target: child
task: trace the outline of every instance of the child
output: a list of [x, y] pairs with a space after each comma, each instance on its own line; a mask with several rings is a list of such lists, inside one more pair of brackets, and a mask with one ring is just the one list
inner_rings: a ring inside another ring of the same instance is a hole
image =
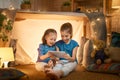
[[47, 51], [56, 51], [55, 42], [56, 42], [57, 34], [56, 30], [52, 29], [47, 29], [44, 34], [42, 38], [42, 44], [40, 44], [38, 49], [39, 55], [38, 53], [38, 58], [37, 62], [35, 66], [38, 71], [44, 71], [45, 66], [48, 67], [53, 67], [55, 64], [55, 60], [53, 59], [52, 61], [51, 58], [54, 58], [52, 54], [49, 54], [51, 53]]
[[57, 50], [62, 51], [64, 51], [66, 54], [62, 57], [64, 58], [60, 58], [59, 62], [52, 68], [54, 69], [52, 69], [47, 73], [52, 74], [53, 74], [57, 76], [59, 78], [63, 76], [65, 76], [69, 74], [70, 72], [74, 70], [77, 64], [76, 59], [76, 55], [78, 47], [79, 46], [77, 42], [71, 39], [72, 38], [72, 34], [73, 30], [72, 29], [72, 25], [69, 23], [64, 23], [61, 27], [60, 31], [62, 40], [60, 40], [56, 42]]

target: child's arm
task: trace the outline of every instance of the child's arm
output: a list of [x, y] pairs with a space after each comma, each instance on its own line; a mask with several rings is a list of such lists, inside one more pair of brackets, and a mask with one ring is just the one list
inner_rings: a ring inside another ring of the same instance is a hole
[[46, 60], [44, 59], [49, 58], [53, 56], [50, 52], [48, 52], [44, 55], [41, 55], [40, 58], [42, 60]]
[[72, 58], [75, 62], [76, 59], [76, 53], [77, 55], [78, 46], [73, 49]]
[[79, 47], [76, 47], [73, 49], [72, 56], [71, 58], [70, 56], [66, 54], [64, 57], [64, 58], [69, 60], [70, 61], [75, 61], [76, 59], [76, 55], [78, 48]]

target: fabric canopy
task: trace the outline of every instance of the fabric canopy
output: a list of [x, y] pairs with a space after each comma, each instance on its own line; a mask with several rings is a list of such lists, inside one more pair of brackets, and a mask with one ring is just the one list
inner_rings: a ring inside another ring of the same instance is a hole
[[58, 33], [57, 40], [60, 40], [61, 39], [60, 32], [60, 27], [63, 23], [68, 22], [70, 22], [72, 24], [73, 28], [73, 39], [77, 41], [79, 44], [79, 41], [82, 35], [83, 25], [84, 21], [70, 20], [54, 20], [50, 19], [48, 20], [44, 19], [46, 20], [32, 19], [28, 19], [20, 21], [15, 21], [14, 26], [13, 32], [12, 34], [12, 38], [19, 40], [17, 42], [17, 50], [15, 55], [15, 59], [17, 64], [28, 64], [35, 63], [37, 59], [38, 55], [38, 51], [37, 50], [39, 46], [40, 42], [41, 44], [41, 39], [46, 29], [50, 28], [54, 28], [57, 32]]

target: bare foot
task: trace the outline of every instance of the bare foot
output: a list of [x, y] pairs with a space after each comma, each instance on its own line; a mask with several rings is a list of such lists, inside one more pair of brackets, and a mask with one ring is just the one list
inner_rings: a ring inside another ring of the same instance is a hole
[[51, 59], [52, 60], [49, 60], [48, 64], [52, 69], [56, 64], [56, 60], [55, 59]]
[[46, 73], [52, 70], [52, 69], [49, 65], [45, 65], [44, 68], [45, 73]]
[[59, 80], [59, 78], [55, 73], [51, 73], [50, 72], [46, 73], [46, 76], [51, 80]]
[[57, 72], [56, 72], [52, 69], [50, 69], [49, 72], [46, 73], [46, 76], [50, 78], [50, 80], [59, 80], [60, 78]]

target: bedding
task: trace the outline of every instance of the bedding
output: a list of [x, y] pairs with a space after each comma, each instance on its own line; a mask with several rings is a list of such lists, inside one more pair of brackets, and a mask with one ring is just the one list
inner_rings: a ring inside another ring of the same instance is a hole
[[94, 61], [93, 60], [91, 57], [90, 53], [91, 53], [93, 48], [92, 43], [93, 45], [92, 40], [87, 40], [87, 41], [84, 46], [83, 53], [83, 57], [82, 64], [85, 68], [91, 64], [93, 64]]
[[120, 63], [120, 47], [111, 47], [113, 46], [109, 47], [109, 55], [113, 62], [115, 62]]
[[[99, 65], [95, 64], [93, 60], [92, 60], [90, 56], [91, 46], [86, 46], [90, 48], [85, 48], [85, 53], [83, 54], [87, 56], [82, 57], [84, 58], [83, 62], [85, 62], [82, 64], [87, 64], [86, 68], [88, 72], [89, 71], [96, 72], [111, 73], [115, 73], [119, 74], [120, 72], [120, 48], [118, 47], [112, 47], [112, 46], [108, 48], [109, 50], [108, 54], [109, 52], [108, 56], [109, 54], [109, 56], [112, 60], [112, 62], [108, 64], [103, 64]], [[88, 42], [84, 43], [87, 44], [87, 43]], [[86, 53], [87, 51], [87, 55]]]
[[87, 67], [88, 72], [89, 71], [98, 72], [111, 73], [118, 73], [119, 75], [120, 71], [120, 63], [112, 63], [110, 64], [100, 64], [102, 65], [92, 64]]
[[[90, 27], [91, 31], [90, 34], [91, 32], [91, 37], [89, 38], [93, 37], [92, 38], [103, 40], [106, 41], [107, 34], [106, 23], [104, 14], [101, 12], [93, 12], [89, 13], [85, 13], [87, 16], [90, 22]], [[88, 32], [87, 30], [86, 33]]]
[[1, 68], [0, 71], [0, 80], [16, 80], [20, 79], [20, 78], [25, 76], [26, 74], [22, 72], [21, 71], [14, 68]]
[[120, 33], [116, 32], [112, 32], [111, 45], [111, 46], [116, 47], [120, 47]]
[[86, 41], [89, 39], [83, 36], [80, 38], [80, 45], [78, 50], [77, 57], [78, 64], [82, 64], [83, 58], [83, 52], [84, 46], [86, 42]]
[[99, 65], [95, 64], [93, 60], [92, 60], [90, 56], [90, 52], [92, 48], [93, 47], [89, 45], [89, 47], [87, 42], [86, 41], [85, 46], [86, 44], [88, 48], [83, 49], [85, 50], [83, 54], [84, 55], [83, 59], [84, 57], [83, 64], [83, 65], [87, 65], [86, 66], [87, 71], [97, 72], [108, 73], [112, 73], [116, 74], [114, 73], [120, 74], [120, 48], [118, 47], [110, 47], [108, 48], [109, 50], [108, 54], [109, 52], [108, 56], [109, 54], [109, 56], [112, 60], [112, 62], [108, 64], [103, 64]]

